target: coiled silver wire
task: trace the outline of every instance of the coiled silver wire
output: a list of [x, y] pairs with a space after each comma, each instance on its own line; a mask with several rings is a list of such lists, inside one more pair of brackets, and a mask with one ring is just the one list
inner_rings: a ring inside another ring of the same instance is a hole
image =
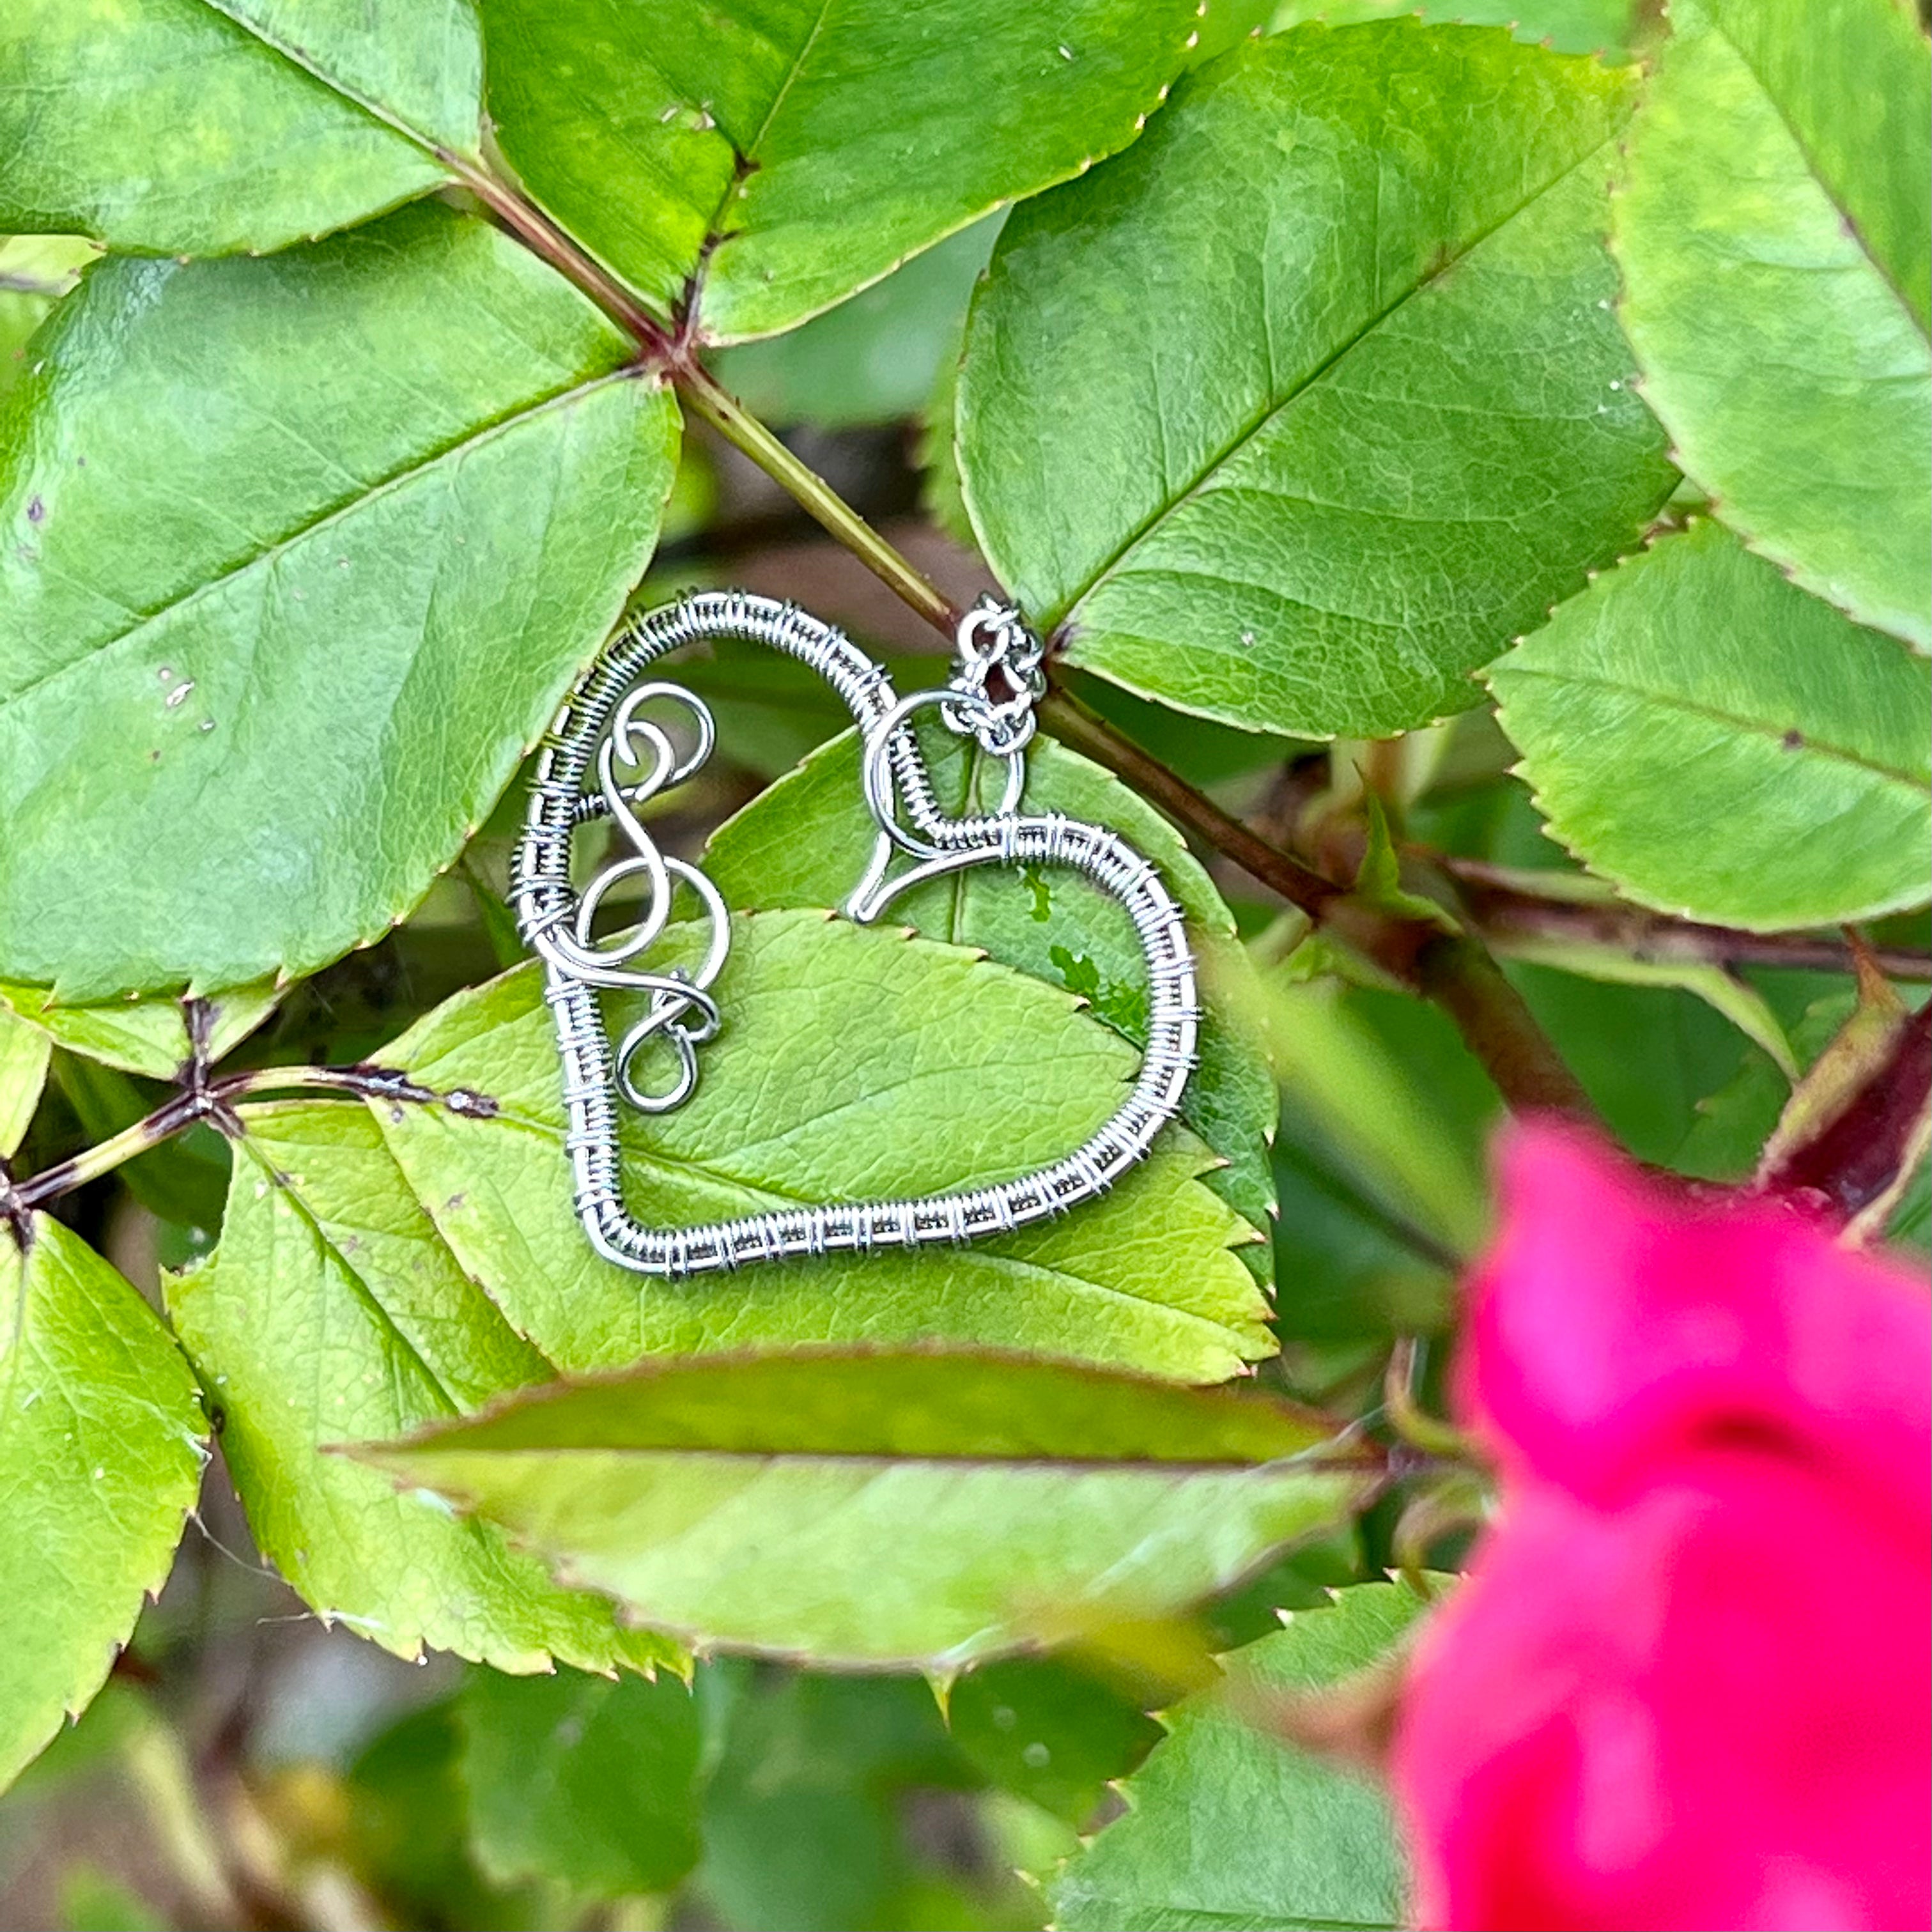
[[[1198, 1019], [1195, 970], [1180, 910], [1152, 865], [1108, 829], [1058, 814], [1018, 813], [1026, 728], [1015, 729], [1011, 700], [988, 698], [974, 640], [1028, 636], [1009, 611], [975, 611], [961, 626], [962, 664], [948, 688], [899, 698], [884, 670], [838, 630], [786, 603], [732, 590], [697, 594], [642, 616], [614, 640], [566, 702], [542, 742], [512, 873], [512, 896], [524, 939], [544, 960], [561, 1059], [576, 1209], [593, 1248], [619, 1266], [668, 1279], [734, 1268], [748, 1262], [968, 1240], [1040, 1222], [1104, 1192], [1142, 1156], [1178, 1108], [1195, 1061]], [[927, 878], [985, 863], [1064, 865], [1083, 873], [1126, 907], [1140, 939], [1149, 976], [1149, 1032], [1138, 1076], [1117, 1112], [1082, 1146], [1052, 1165], [995, 1185], [919, 1198], [825, 1204], [674, 1229], [650, 1228], [631, 1216], [623, 1196], [618, 1126], [619, 1092], [649, 1112], [680, 1104], [696, 1083], [695, 1050], [719, 1023], [707, 989], [723, 961], [729, 925], [715, 890], [695, 868], [658, 856], [634, 813], [645, 797], [694, 771], [710, 747], [710, 717], [698, 700], [678, 686], [642, 681], [649, 667], [684, 645], [731, 637], [758, 643], [804, 662], [826, 678], [852, 712], [866, 742], [864, 794], [880, 832], [873, 861], [844, 910], [868, 923], [904, 890]], [[909, 718], [928, 700], [940, 704], [948, 728], [1006, 746], [1007, 790], [1000, 810], [954, 819], [940, 806]], [[675, 874], [696, 890], [714, 929], [699, 969], [656, 973], [640, 962], [668, 917]], [[569, 883], [571, 837], [580, 822], [614, 815], [634, 846], [580, 896]], [[590, 934], [596, 904], [618, 875], [642, 877], [650, 896], [637, 929], [601, 946]], [[628, 986], [650, 994], [646, 1013], [614, 1054], [596, 996], [598, 986]], [[630, 1060], [646, 1040], [660, 1036], [674, 1048], [680, 1071], [670, 1090], [650, 1094], [634, 1085]], [[698, 723], [699, 750], [681, 761], [643, 708], [652, 699], [688, 706]], [[914, 862], [895, 878], [887, 874], [898, 853]]]

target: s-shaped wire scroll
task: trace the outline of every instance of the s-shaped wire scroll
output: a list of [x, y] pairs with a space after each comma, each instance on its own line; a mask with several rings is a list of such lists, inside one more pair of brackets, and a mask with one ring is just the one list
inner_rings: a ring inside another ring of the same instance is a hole
[[[544, 961], [562, 1064], [577, 1212], [596, 1250], [627, 1269], [672, 1278], [780, 1258], [964, 1240], [1034, 1224], [1099, 1195], [1139, 1160], [1178, 1108], [1194, 1060], [1198, 1021], [1195, 974], [1180, 911], [1153, 866], [1111, 830], [1058, 814], [1022, 814], [1025, 752], [1042, 682], [1039, 644], [1011, 610], [984, 601], [962, 620], [949, 686], [899, 697], [886, 673], [836, 628], [789, 605], [742, 592], [705, 592], [645, 614], [618, 636], [580, 682], [544, 740], [512, 872], [512, 896], [524, 938]], [[647, 800], [692, 775], [710, 754], [716, 734], [709, 710], [683, 687], [642, 676], [659, 658], [693, 642], [728, 638], [754, 641], [800, 660], [824, 676], [852, 712], [863, 736], [862, 794], [878, 830], [873, 859], [844, 909], [857, 922], [874, 921], [897, 896], [926, 879], [984, 864], [1060, 864], [1082, 872], [1126, 908], [1142, 945], [1149, 983], [1149, 1034], [1137, 1081], [1114, 1114], [1078, 1149], [1048, 1166], [985, 1187], [905, 1199], [824, 1204], [674, 1229], [652, 1229], [633, 1219], [623, 1199], [616, 1111], [620, 1096], [647, 1114], [666, 1112], [688, 1100], [699, 1078], [698, 1049], [724, 1022], [711, 991], [729, 951], [729, 915], [715, 886], [695, 866], [658, 854], [638, 814]], [[939, 806], [910, 720], [926, 705], [1005, 766], [1004, 793], [997, 811], [954, 818]], [[645, 957], [664, 932], [679, 881], [696, 893], [708, 934], [697, 968], [652, 970]], [[570, 884], [570, 846], [576, 826], [598, 817], [614, 819], [630, 844], [579, 894]], [[635, 926], [608, 940], [594, 937], [596, 915], [614, 886], [640, 880], [644, 907]], [[646, 993], [646, 1010], [613, 1051], [596, 994], [606, 986]], [[662, 1091], [640, 1085], [635, 1063], [644, 1047], [660, 1039], [673, 1051], [677, 1075]], [[696, 747], [681, 758], [651, 706], [681, 709], [694, 726]], [[893, 875], [900, 853], [913, 863]]]

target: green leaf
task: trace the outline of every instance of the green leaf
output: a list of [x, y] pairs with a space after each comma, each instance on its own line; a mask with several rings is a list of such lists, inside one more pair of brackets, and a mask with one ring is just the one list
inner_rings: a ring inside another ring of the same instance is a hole
[[22, 1022], [4, 1004], [0, 1004], [0, 1160], [10, 1157], [17, 1150], [37, 1107], [44, 1085], [52, 1046], [46, 1034]]
[[159, 1321], [133, 1288], [60, 1222], [35, 1215], [26, 1255], [0, 1225], [0, 1495], [7, 1498], [9, 1532], [0, 1546], [0, 1787], [4, 1787], [99, 1690], [146, 1597], [159, 1592], [200, 1486], [206, 1429], [191, 1376]]
[[1039, 626], [1064, 626], [1069, 658], [1144, 694], [1235, 724], [1310, 735], [1387, 736], [1476, 703], [1471, 673], [1634, 538], [1674, 481], [1654, 424], [1628, 387], [1629, 357], [1610, 310], [1615, 275], [1602, 245], [1606, 181], [1632, 94], [1629, 75], [1514, 44], [1504, 33], [1401, 23], [1331, 31], [1314, 26], [1251, 44], [1187, 77], [1142, 142], [1082, 182], [1029, 203], [1010, 218], [971, 314], [958, 398], [958, 439], [968, 500], [988, 557]]
[[379, 1475], [324, 1450], [349, 1439], [394, 1433], [437, 1420], [550, 1375], [549, 1364], [514, 1334], [449, 1254], [410, 1195], [370, 1118], [361, 1107], [313, 1100], [247, 1108], [218, 1250], [205, 1264], [168, 1281], [170, 1315], [221, 1423], [224, 1450], [259, 1547], [316, 1610], [405, 1657], [428, 1646], [521, 1672], [546, 1669], [553, 1657], [594, 1669], [679, 1662], [680, 1653], [650, 1633], [620, 1633], [599, 1599], [557, 1591], [532, 1558], [512, 1553], [488, 1527], [457, 1521], [429, 1498], [398, 1494]]
[[[1672, 1156], [1671, 1165], [1679, 1172], [1725, 1183], [1741, 1184], [1748, 1180], [1792, 1096], [1792, 1081], [1762, 1053], [1744, 1055], [1732, 1078], [1697, 1102], [1696, 1117]], [[1788, 1028], [1788, 1037], [1802, 1066], [1810, 1065], [1855, 1010], [1856, 994], [1849, 982], [1841, 982], [1832, 990], [1808, 1001]], [[1816, 982], [1807, 983], [1832, 985], [1822, 975]]]
[[[1265, 1052], [1248, 1019], [1252, 965], [1234, 937], [1233, 918], [1211, 880], [1168, 821], [1106, 771], [1066, 748], [1036, 738], [1029, 752], [1024, 809], [1062, 813], [1115, 828], [1157, 866], [1185, 912], [1201, 973], [1204, 1014], [1198, 1066], [1184, 1099], [1181, 1117], [1226, 1164], [1206, 1181], [1260, 1233], [1269, 1230], [1274, 1199], [1268, 1151], [1276, 1125], [1276, 1089]], [[1146, 979], [1138, 936], [1124, 908], [1076, 873], [988, 866], [912, 891], [895, 912], [929, 938], [982, 948], [994, 958], [1087, 1000], [1096, 1018], [1138, 1047], [1146, 1042]], [[857, 734], [848, 730], [718, 829], [708, 848], [706, 867], [730, 905], [761, 909], [843, 904], [871, 859], [877, 829], [862, 802]], [[920, 735], [938, 797], [956, 813], [997, 780], [980, 753], [946, 732], [928, 730]], [[1268, 1250], [1257, 1243], [1244, 1258], [1264, 1263]]]
[[946, 1738], [934, 1701], [925, 1684], [904, 1677], [826, 1676], [762, 1670], [754, 1674], [716, 1661], [699, 1666], [700, 1694], [733, 1688], [722, 1751], [703, 1808], [704, 1858], [691, 1888], [712, 1918], [732, 1932], [845, 1932], [852, 1927], [969, 1926], [981, 1921], [915, 1900], [920, 1876], [913, 1834], [925, 1822], [908, 1801], [915, 1793], [956, 1790], [974, 1782], [970, 1769]]
[[714, 360], [716, 374], [748, 410], [770, 426], [782, 427], [803, 422], [831, 428], [891, 423], [915, 416], [927, 404], [944, 362], [957, 358], [970, 291], [988, 260], [1000, 224], [995, 218], [964, 229], [907, 262], [884, 279], [785, 335], [722, 351]]
[[1912, 10], [1900, 0], [1674, 0], [1672, 35], [1631, 130], [1628, 182], [1616, 202], [1616, 242], [1626, 283], [1622, 317], [1644, 374], [1643, 392], [1672, 435], [1681, 463], [1713, 496], [1718, 514], [1805, 586], [1870, 623], [1932, 650], [1932, 590], [1923, 536], [1932, 514], [1932, 56]]
[[614, 1681], [566, 1670], [548, 1676], [513, 1678], [487, 1672], [472, 1674], [458, 1698], [472, 1843], [484, 1871], [500, 1884], [536, 1876], [560, 1880], [578, 1892], [604, 1897], [667, 1891], [692, 1868], [698, 1857], [701, 1723], [690, 1687], [670, 1675]]
[[706, 9], [642, 8], [619, 0], [484, 0], [490, 112], [506, 155], [548, 212], [653, 302], [693, 306], [705, 340], [726, 342], [784, 330], [880, 278], [904, 260], [1014, 197], [1034, 193], [1130, 142], [1182, 64], [1196, 21], [1196, 0], [1064, 0], [1048, 10], [993, 0], [939, 0], [911, 9], [896, 1], [724, 0]]
[[1228, 1683], [1184, 1700], [1168, 1718], [1169, 1735], [1123, 1789], [1130, 1809], [1064, 1867], [1048, 1888], [1056, 1924], [1067, 1932], [1270, 1932], [1282, 1928], [1393, 1928], [1405, 1924], [1403, 1865], [1385, 1798], [1366, 1780], [1270, 1737], [1250, 1722], [1270, 1701], [1328, 1687], [1381, 1660], [1400, 1640], [1423, 1604], [1407, 1588], [1378, 1582], [1336, 1591], [1332, 1608], [1288, 1613], [1286, 1629], [1227, 1656]]
[[[1284, 1129], [1302, 1142], [1313, 1131], [1400, 1226], [1416, 1230], [1440, 1252], [1466, 1256], [1481, 1243], [1489, 1224], [1481, 1141], [1494, 1096], [1486, 1078], [1425, 1010], [1400, 996], [1346, 986], [1328, 977], [1298, 982], [1285, 970], [1272, 976], [1266, 989], [1271, 1040], [1284, 1096]], [[1283, 1220], [1282, 1243], [1292, 1245], [1292, 1228]], [[1283, 1286], [1292, 1293], [1293, 1274], [1284, 1270]]]
[[96, 258], [98, 251], [90, 242], [68, 236], [0, 237], [0, 398], [21, 376], [26, 368], [26, 344], [59, 299], [73, 290], [81, 270]]
[[508, 1893], [491, 1886], [477, 1867], [469, 1838], [470, 1795], [463, 1774], [463, 1738], [455, 1698], [411, 1709], [362, 1748], [350, 1768], [342, 1789], [346, 1803], [346, 1832], [357, 1877], [374, 1886], [383, 1904], [404, 1923], [460, 1926], [468, 1932], [548, 1932], [560, 1922], [562, 1904], [554, 1886], [527, 1886]]
[[[61, 1048], [112, 1067], [165, 1082], [178, 1079], [194, 1051], [188, 1011], [179, 1000], [163, 998], [75, 1006], [56, 1004], [45, 988], [0, 981], [0, 1007]], [[202, 1024], [208, 1061], [217, 1063], [262, 1023], [274, 1010], [278, 994], [273, 988], [260, 986], [233, 988], [203, 1003]]]
[[493, 1413], [361, 1451], [370, 1461], [504, 1525], [575, 1582], [610, 1592], [631, 1614], [712, 1646], [780, 1653], [824, 1664], [953, 1666], [1090, 1624], [1156, 1617], [1192, 1603], [1346, 1508], [1360, 1479], [1301, 1456], [1319, 1438], [1301, 1417], [1260, 1397], [1197, 1390], [1065, 1363], [962, 1352], [884, 1354], [828, 1352], [652, 1364], [606, 1379], [534, 1393]]
[[1276, 1326], [1284, 1344], [1349, 1347], [1365, 1342], [1384, 1346], [1397, 1336], [1432, 1333], [1446, 1328], [1450, 1318], [1456, 1270], [1454, 1259], [1390, 1214], [1371, 1189], [1318, 1137], [1312, 1145], [1297, 1131], [1298, 1124], [1285, 1109], [1282, 1136], [1276, 1150], [1276, 1179], [1282, 1202], [1276, 1257], [1277, 1275], [1292, 1286], [1279, 1304]]
[[80, 231], [120, 249], [155, 255], [262, 252], [342, 226], [434, 188], [455, 172], [443, 148], [469, 156], [478, 152], [482, 49], [468, 0], [10, 0], [0, 28], [0, 230]]
[[1410, 890], [1402, 884], [1400, 856], [1396, 850], [1385, 806], [1378, 796], [1372, 791], [1364, 793], [1367, 837], [1353, 889], [1354, 897], [1362, 904], [1402, 920], [1426, 921], [1451, 937], [1463, 930], [1454, 916], [1440, 902]]
[[1743, 1042], [1734, 1025], [1702, 998], [1666, 983], [1614, 983], [1511, 960], [1508, 974], [1612, 1132], [1640, 1161], [1675, 1166], [1706, 1100], [1725, 1085], [1744, 1060], [1762, 1060], [1761, 1050]]
[[[676, 1284], [638, 1276], [594, 1255], [573, 1212], [560, 1070], [541, 976], [532, 966], [449, 1001], [383, 1056], [439, 1091], [465, 1087], [495, 1102], [493, 1118], [436, 1108], [380, 1109], [384, 1132], [417, 1192], [464, 1267], [549, 1359], [572, 1372], [633, 1361], [640, 1354], [830, 1342], [951, 1340], [1109, 1362], [1200, 1382], [1224, 1378], [1268, 1349], [1262, 1294], [1228, 1244], [1246, 1233], [1237, 1216], [1195, 1179], [1212, 1159], [1192, 1135], [1172, 1128], [1112, 1193], [1060, 1220], [965, 1247], [832, 1256]], [[713, 991], [726, 1017], [722, 1034], [706, 1047], [697, 1094], [675, 1114], [625, 1120], [626, 1182], [640, 1217], [667, 1227], [804, 1202], [919, 1195], [1009, 1178], [1069, 1151], [1113, 1110], [1136, 1062], [1133, 1051], [1060, 992], [965, 952], [802, 912], [776, 912], [736, 921], [731, 953]], [[703, 935], [682, 927], [654, 956], [673, 962]]]
[[1851, 920], [1923, 902], [1928, 895], [1924, 856], [1932, 818], [1932, 761], [1924, 729], [1932, 668], [1798, 590], [1716, 524], [1700, 521], [1605, 575], [1490, 669], [1488, 678], [1551, 835], [1633, 900], [1676, 914], [1763, 931]]
[[1508, 27], [1521, 40], [1546, 44], [1560, 54], [1603, 54], [1611, 59], [1624, 58], [1633, 24], [1634, 0], [1283, 0], [1273, 14], [1273, 32], [1317, 19], [1336, 27], [1413, 15], [1432, 22]]
[[1694, 959], [1638, 958], [1616, 946], [1586, 940], [1547, 939], [1532, 935], [1511, 938], [1493, 947], [1500, 956], [1614, 984], [1681, 988], [1698, 997], [1725, 1017], [1766, 1054], [1789, 1080], [1797, 1076], [1797, 1065], [1782, 1024], [1760, 991], [1720, 964]]
[[[820, 674], [796, 660], [778, 656], [762, 644], [727, 638], [712, 641], [706, 656], [681, 656], [669, 674], [704, 700], [716, 721], [719, 754], [768, 782], [782, 776], [850, 724], [850, 712]], [[936, 656], [891, 657], [885, 665], [901, 694], [941, 683], [946, 676], [946, 659]]]
[[1220, 55], [1252, 34], [1269, 31], [1276, 13], [1276, 0], [1203, 0], [1198, 38], [1190, 64], [1200, 64]]
[[623, 370], [630, 345], [562, 280], [492, 227], [431, 203], [334, 241], [254, 261], [101, 263], [40, 337], [36, 369], [0, 412], [0, 974], [56, 986], [64, 1000], [304, 973], [388, 929], [454, 856], [610, 625], [648, 555], [672, 470], [676, 412], [664, 390]]
[[1091, 1822], [1111, 1781], [1136, 1767], [1161, 1736], [1160, 1728], [1132, 1700], [1060, 1655], [998, 1659], [968, 1672], [950, 1687], [944, 1700], [948, 1726], [955, 1742], [991, 1782], [1039, 1804], [1078, 1830]]

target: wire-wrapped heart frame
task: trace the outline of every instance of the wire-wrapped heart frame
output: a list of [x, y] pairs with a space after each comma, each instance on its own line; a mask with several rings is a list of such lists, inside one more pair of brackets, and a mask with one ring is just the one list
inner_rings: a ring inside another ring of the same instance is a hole
[[[1058, 814], [1019, 812], [1040, 677], [1040, 645], [1010, 610], [984, 601], [962, 620], [951, 683], [901, 698], [884, 670], [836, 628], [790, 605], [740, 592], [699, 594], [643, 615], [612, 641], [562, 709], [542, 748], [512, 874], [512, 897], [524, 938], [544, 961], [560, 1054], [577, 1211], [596, 1251], [633, 1271], [673, 1278], [736, 1268], [746, 1262], [968, 1240], [1040, 1222], [1103, 1192], [1140, 1159], [1178, 1108], [1194, 1061], [1198, 1022], [1195, 970], [1180, 910], [1150, 863], [1110, 830]], [[730, 920], [716, 887], [695, 866], [659, 853], [638, 815], [649, 798], [691, 776], [710, 754], [715, 734], [707, 708], [683, 687], [643, 675], [658, 659], [686, 645], [728, 638], [756, 642], [800, 660], [824, 676], [850, 710], [863, 736], [863, 796], [879, 830], [872, 861], [843, 910], [856, 922], [874, 922], [899, 895], [923, 880], [983, 864], [1066, 866], [1086, 875], [1126, 908], [1143, 947], [1149, 987], [1148, 1036], [1137, 1081], [1114, 1114], [1079, 1148], [1052, 1165], [993, 1185], [914, 1198], [825, 1204], [670, 1230], [641, 1226], [625, 1206], [619, 1140], [619, 1098], [647, 1114], [668, 1111], [688, 1099], [699, 1079], [698, 1049], [722, 1024], [710, 989], [728, 955]], [[926, 704], [1005, 766], [1004, 796], [996, 811], [955, 819], [940, 807], [910, 720]], [[697, 966], [652, 969], [646, 957], [664, 932], [680, 881], [695, 893], [710, 934]], [[580, 894], [570, 884], [571, 843], [578, 825], [608, 816], [629, 842]], [[593, 922], [610, 890], [629, 880], [641, 883], [644, 908], [634, 926], [600, 940]], [[604, 987], [646, 994], [645, 1011], [613, 1050], [596, 994]], [[652, 1041], [669, 1048], [676, 1074], [661, 1091], [640, 1084], [638, 1061]], [[652, 710], [670, 706], [688, 715], [696, 746], [682, 756]], [[913, 862], [893, 874], [899, 853]]]

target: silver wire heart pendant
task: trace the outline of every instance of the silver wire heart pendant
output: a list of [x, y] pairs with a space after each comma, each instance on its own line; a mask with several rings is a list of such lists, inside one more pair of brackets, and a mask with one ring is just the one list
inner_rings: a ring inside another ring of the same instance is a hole
[[[543, 742], [512, 872], [512, 898], [525, 940], [544, 961], [561, 1060], [577, 1211], [595, 1250], [627, 1269], [669, 1278], [735, 1268], [746, 1262], [968, 1240], [1036, 1223], [1101, 1194], [1138, 1160], [1178, 1110], [1193, 1065], [1198, 1022], [1194, 966], [1180, 910], [1150, 863], [1109, 830], [1063, 815], [1019, 812], [1040, 677], [1040, 646], [1010, 610], [984, 603], [962, 620], [951, 683], [900, 698], [885, 672], [836, 628], [775, 600], [730, 591], [700, 594], [644, 615], [620, 634], [579, 683]], [[700, 1048], [724, 1022], [710, 990], [728, 955], [730, 920], [716, 888], [697, 866], [659, 854], [638, 814], [650, 798], [691, 776], [711, 754], [715, 734], [709, 710], [682, 686], [643, 675], [658, 659], [689, 643], [724, 637], [754, 641], [803, 662], [827, 679], [852, 712], [863, 736], [862, 794], [878, 830], [873, 859], [843, 910], [858, 923], [875, 921], [898, 896], [927, 879], [982, 865], [1052, 864], [1079, 871], [1123, 904], [1140, 938], [1148, 976], [1149, 1034], [1138, 1076], [1120, 1108], [1078, 1149], [1052, 1164], [998, 1184], [912, 1198], [826, 1204], [672, 1230], [645, 1227], [623, 1201], [618, 1128], [620, 1101], [649, 1114], [667, 1112], [687, 1100], [700, 1077]], [[1006, 766], [1004, 794], [997, 811], [956, 819], [939, 806], [910, 720], [926, 704]], [[697, 965], [656, 970], [649, 962], [681, 881], [696, 894], [708, 932]], [[611, 818], [628, 844], [580, 894], [570, 884], [571, 844], [578, 826]], [[601, 988], [645, 994], [644, 1011], [614, 1048], [597, 998]], [[600, 940], [594, 923], [613, 889], [635, 881], [643, 908], [633, 926]], [[696, 742], [681, 758], [659, 715], [669, 707], [685, 713]], [[655, 1046], [674, 1070], [668, 1085], [645, 1084], [642, 1059]]]

